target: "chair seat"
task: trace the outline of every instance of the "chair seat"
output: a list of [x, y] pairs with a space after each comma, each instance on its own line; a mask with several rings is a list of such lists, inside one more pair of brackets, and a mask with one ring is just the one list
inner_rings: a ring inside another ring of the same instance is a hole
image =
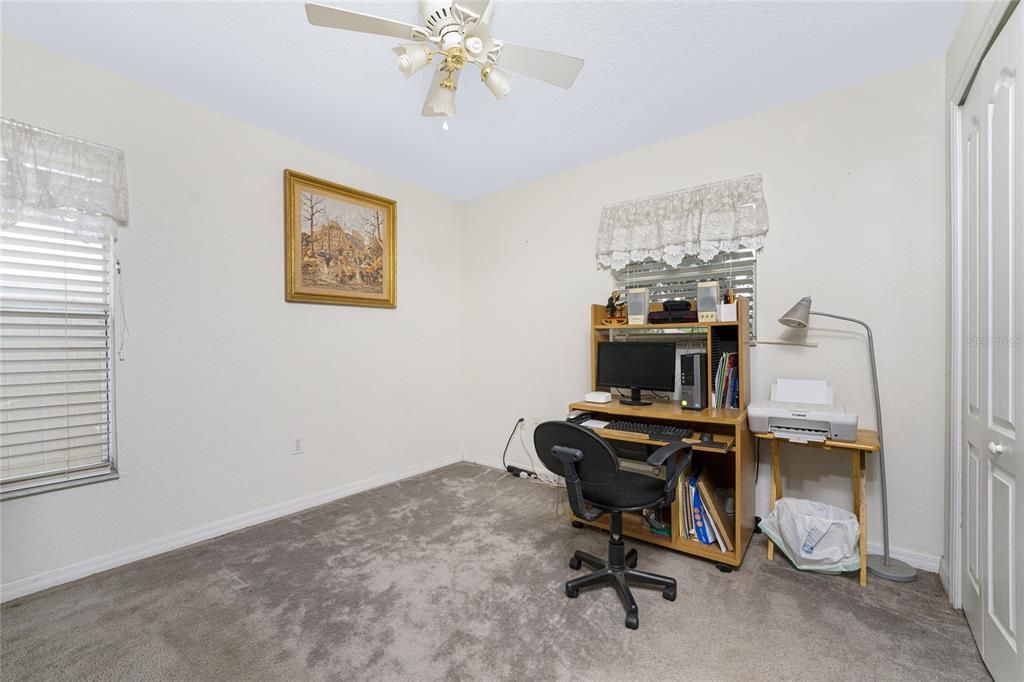
[[610, 509], [616, 508], [623, 509], [642, 508], [652, 506], [665, 496], [665, 482], [660, 479], [635, 473], [620, 470], [613, 484], [604, 486], [583, 484], [583, 496], [585, 500], [599, 507]]

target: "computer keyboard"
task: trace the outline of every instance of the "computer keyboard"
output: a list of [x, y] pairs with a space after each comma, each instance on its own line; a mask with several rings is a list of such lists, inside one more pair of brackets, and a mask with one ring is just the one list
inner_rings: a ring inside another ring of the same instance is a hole
[[672, 439], [681, 439], [693, 437], [693, 429], [640, 422], [624, 421], [611, 421], [605, 428], [612, 430], [631, 432], [645, 434], [655, 439], [662, 437], [666, 437]]

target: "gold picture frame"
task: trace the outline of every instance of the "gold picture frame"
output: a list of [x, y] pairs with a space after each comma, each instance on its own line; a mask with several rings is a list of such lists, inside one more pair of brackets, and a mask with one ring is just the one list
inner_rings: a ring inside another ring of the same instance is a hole
[[294, 171], [285, 169], [285, 299], [290, 302], [298, 302], [395, 308], [397, 303], [397, 202], [392, 200]]

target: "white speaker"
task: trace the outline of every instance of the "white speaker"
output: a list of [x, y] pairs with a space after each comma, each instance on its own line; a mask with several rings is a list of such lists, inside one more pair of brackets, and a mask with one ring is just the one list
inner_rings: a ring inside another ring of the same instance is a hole
[[645, 288], [627, 289], [627, 308], [628, 324], [633, 325], [640, 325], [647, 324], [647, 318], [649, 307], [649, 289]]

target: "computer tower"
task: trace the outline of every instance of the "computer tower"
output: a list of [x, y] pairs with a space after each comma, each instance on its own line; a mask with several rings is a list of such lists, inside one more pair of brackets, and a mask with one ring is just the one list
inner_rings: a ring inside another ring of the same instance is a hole
[[707, 353], [688, 353], [679, 355], [679, 371], [678, 376], [680, 405], [685, 409], [701, 410], [708, 406], [707, 371]]

